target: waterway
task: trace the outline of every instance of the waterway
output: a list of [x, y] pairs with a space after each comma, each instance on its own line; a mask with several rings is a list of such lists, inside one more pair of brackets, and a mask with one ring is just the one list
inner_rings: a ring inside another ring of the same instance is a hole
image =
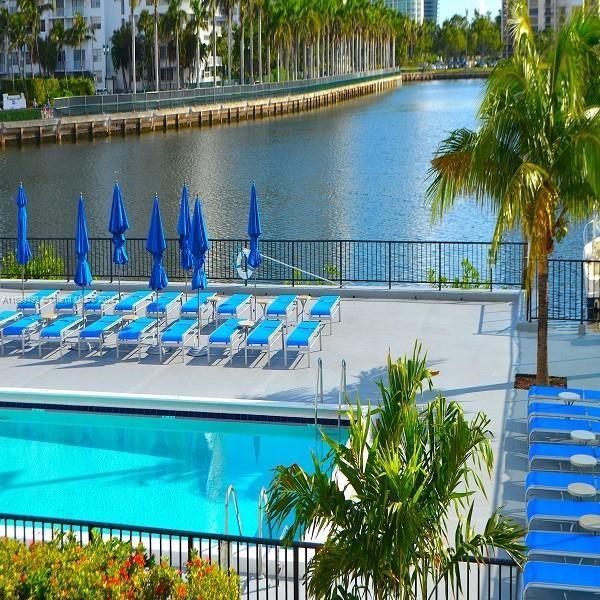
[[[407, 84], [396, 90], [356, 100], [314, 112], [220, 127], [173, 131], [58, 146], [11, 148], [0, 154], [0, 236], [15, 235], [14, 198], [19, 180], [23, 179], [29, 198], [30, 236], [74, 236], [76, 201], [81, 191], [86, 199], [90, 236], [108, 236], [106, 230], [114, 180], [121, 184], [131, 223], [130, 237], [146, 235], [152, 198], [156, 192], [161, 199], [164, 224], [169, 236], [176, 237], [177, 212], [182, 183], [186, 180], [193, 194], [201, 194], [210, 237], [237, 237], [245, 234], [250, 183], [257, 182], [265, 238], [335, 239], [460, 240], [490, 241], [495, 216], [467, 202], [460, 203], [439, 223], [432, 223], [425, 200], [427, 171], [435, 149], [448, 132], [458, 127], [476, 127], [476, 113], [483, 89], [481, 80], [458, 80]], [[561, 255], [580, 257], [581, 228], [576, 226], [561, 250]]]

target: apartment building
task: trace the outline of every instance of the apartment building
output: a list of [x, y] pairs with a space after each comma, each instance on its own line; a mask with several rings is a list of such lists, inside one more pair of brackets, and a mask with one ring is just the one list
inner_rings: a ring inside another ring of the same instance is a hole
[[438, 19], [439, 0], [424, 0], [424, 20], [434, 23], [437, 23]]
[[386, 0], [386, 5], [409, 17], [413, 20], [420, 24], [423, 22], [425, 10], [425, 0]]
[[[54, 8], [43, 13], [40, 24], [41, 37], [49, 35], [56, 23], [61, 20], [65, 31], [72, 26], [74, 16], [78, 13], [84, 16], [93, 35], [78, 48], [66, 46], [59, 52], [56, 70], [57, 75], [75, 75], [83, 73], [92, 74], [97, 89], [107, 89], [111, 92], [128, 88], [128, 82], [124, 82], [122, 73], [113, 68], [111, 53], [111, 38], [114, 31], [130, 20], [128, 0], [54, 0]], [[176, 87], [176, 76], [174, 60], [169, 60], [166, 43], [159, 46], [159, 65], [161, 89], [170, 89]], [[9, 52], [7, 40], [0, 40], [0, 77], [5, 78], [18, 75], [19, 71], [18, 56], [16, 51]], [[199, 83], [213, 82], [215, 74], [212, 53], [208, 56], [201, 66]], [[32, 63], [31, 54], [27, 49], [24, 59], [24, 65], [26, 76], [38, 72], [38, 66]], [[153, 13], [153, 0], [141, 0], [135, 12], [136, 20], [143, 9]], [[9, 12], [18, 11], [17, 0], [0, 0], [0, 7], [8, 8]], [[210, 46], [212, 37], [212, 23], [209, 19], [209, 29], [201, 33], [201, 42]], [[216, 32], [219, 37], [227, 20], [219, 14], [216, 21]], [[168, 7], [167, 0], [159, 0], [159, 14], [165, 13]], [[182, 7], [188, 14], [192, 14], [188, 0], [184, 0]], [[194, 68], [191, 73], [184, 73], [184, 80], [194, 79]], [[217, 56], [216, 66], [218, 71], [222, 60]], [[141, 80], [138, 74], [138, 89], [141, 89]], [[131, 75], [126, 72], [126, 80]]]

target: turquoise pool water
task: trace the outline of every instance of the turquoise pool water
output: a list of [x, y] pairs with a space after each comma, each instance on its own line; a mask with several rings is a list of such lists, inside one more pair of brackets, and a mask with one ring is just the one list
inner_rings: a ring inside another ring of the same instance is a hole
[[[325, 451], [322, 441], [315, 434], [314, 426], [208, 420], [193, 420], [0, 409], [0, 512], [211, 532], [224, 532], [224, 501], [227, 487], [234, 483], [238, 496], [244, 535], [255, 535], [257, 531], [257, 505], [260, 488], [268, 486], [276, 465], [297, 463], [307, 469], [312, 466], [311, 449], [321, 454]], [[229, 533], [237, 534], [237, 527], [231, 513]], [[337, 437], [337, 429], [325, 431]]]

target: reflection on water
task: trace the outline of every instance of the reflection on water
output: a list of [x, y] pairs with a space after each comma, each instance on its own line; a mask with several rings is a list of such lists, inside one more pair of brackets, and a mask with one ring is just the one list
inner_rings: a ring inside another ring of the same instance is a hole
[[[175, 238], [179, 192], [184, 179], [202, 196], [210, 235], [216, 237], [244, 236], [250, 184], [256, 179], [261, 203], [264, 235], [268, 238], [330, 239], [334, 238], [397, 239], [490, 240], [494, 217], [469, 204], [460, 205], [439, 224], [432, 225], [424, 203], [425, 177], [434, 150], [449, 130], [464, 126], [473, 127], [482, 88], [481, 81], [443, 81], [406, 85], [400, 89], [314, 112], [230, 126], [148, 134], [142, 136], [38, 148], [10, 149], [0, 154], [0, 199], [3, 217], [0, 223], [0, 235], [14, 235], [15, 226], [12, 201], [19, 179], [24, 179], [30, 199], [30, 230], [32, 236], [72, 236], [75, 228], [75, 204], [80, 191], [85, 194], [91, 236], [105, 236], [114, 177], [120, 180], [132, 222], [131, 236], [145, 236], [154, 192], [163, 200], [163, 217], [169, 234]], [[580, 234], [572, 236], [579, 249]]]

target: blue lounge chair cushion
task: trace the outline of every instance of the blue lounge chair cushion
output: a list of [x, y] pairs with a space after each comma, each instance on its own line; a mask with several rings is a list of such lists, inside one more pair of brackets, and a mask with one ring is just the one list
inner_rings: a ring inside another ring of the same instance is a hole
[[83, 339], [100, 339], [102, 335], [110, 331], [120, 323], [123, 321], [122, 317], [118, 315], [108, 315], [102, 317], [85, 327], [80, 333], [80, 337]]
[[291, 309], [297, 299], [297, 295], [293, 295], [281, 295], [274, 299], [268, 306], [266, 311], [266, 315], [271, 316], [286, 316]]
[[237, 309], [250, 301], [252, 295], [246, 294], [234, 294], [217, 307], [217, 313], [220, 315], [232, 315], [236, 314]]
[[563, 521], [570, 521], [577, 520], [581, 517], [589, 514], [600, 515], [600, 503], [594, 502], [584, 502], [573, 500], [560, 500], [535, 498], [528, 501], [526, 509], [527, 519], [528, 523], [535, 519], [541, 519]]
[[181, 343], [186, 335], [191, 331], [197, 328], [197, 320], [191, 319], [179, 319], [173, 323], [162, 333], [161, 338], [163, 342], [177, 343]]
[[22, 313], [15, 311], [0, 311], [0, 327], [5, 323], [9, 323], [13, 321], [22, 316]]
[[217, 328], [209, 337], [209, 343], [223, 344], [227, 344], [231, 343], [233, 337], [239, 330], [239, 319], [231, 318], [226, 321]]
[[574, 454], [582, 454], [595, 457], [600, 461], [600, 447], [598, 446], [567, 444], [543, 443], [534, 443], [530, 445], [529, 454], [529, 460], [532, 461], [536, 459], [557, 460], [568, 461]]
[[321, 296], [317, 301], [310, 309], [310, 317], [331, 317], [333, 313], [335, 307], [340, 301], [340, 296]]
[[547, 531], [532, 531], [527, 534], [525, 541], [525, 545], [528, 549], [528, 554], [545, 554], [566, 556], [589, 557], [600, 557], [600, 536], [582, 533], [571, 533]]
[[269, 345], [271, 337], [283, 329], [283, 323], [278, 320], [266, 320], [263, 321], [251, 331], [247, 339], [247, 345], [252, 346], [254, 345], [259, 346], [265, 346]]
[[151, 327], [156, 326], [156, 319], [147, 317], [137, 319], [119, 331], [118, 336], [118, 341], [137, 341], [141, 335], [147, 332]]
[[210, 298], [214, 297], [214, 293], [201, 293], [188, 299], [182, 306], [182, 313], [196, 313], [200, 307], [204, 306], [208, 303]]
[[528, 393], [529, 398], [536, 397], [559, 398], [559, 394], [566, 392], [576, 393], [584, 399], [591, 400], [600, 400], [600, 390], [594, 390], [574, 388], [562, 388], [554, 387], [532, 386]]
[[170, 305], [178, 301], [182, 298], [183, 294], [179, 292], [166, 292], [161, 294], [160, 294], [157, 301], [154, 301], [148, 304], [146, 308], [147, 314], [160, 312], [161, 313], [166, 311]]
[[531, 561], [526, 564], [523, 575], [523, 582], [525, 591], [530, 587], [560, 590], [587, 591], [600, 591], [600, 566], [583, 565], [553, 562], [545, 562]]
[[288, 337], [286, 343], [287, 346], [302, 347], [308, 347], [314, 335], [319, 331], [321, 324], [316, 321], [303, 321], [296, 326]]
[[136, 305], [146, 300], [152, 296], [152, 292], [144, 290], [135, 292], [121, 299], [115, 306], [115, 310], [122, 312], [133, 311]]
[[98, 294], [92, 299], [88, 301], [86, 300], [84, 304], [85, 310], [90, 311], [101, 311], [105, 304], [109, 303], [119, 296], [117, 292], [108, 291], [106, 292], [102, 292]]
[[40, 303], [41, 302], [54, 296], [58, 294], [60, 290], [41, 290], [30, 295], [17, 303], [17, 308], [21, 310], [33, 309], [37, 309]]
[[537, 431], [547, 432], [568, 433], [577, 430], [583, 430], [590, 431], [596, 434], [600, 434], [600, 422], [581, 419], [562, 419], [543, 417], [532, 417], [529, 422], [529, 433]]
[[40, 315], [29, 315], [31, 316], [26, 316], [9, 325], [3, 329], [3, 336], [20, 336], [27, 330], [34, 326], [38, 325], [43, 319]]
[[86, 301], [94, 296], [96, 292], [88, 292], [83, 296], [81, 291], [79, 292], [75, 292], [57, 301], [55, 305], [55, 310], [73, 310], [83, 298], [85, 302]]
[[42, 329], [40, 333], [40, 337], [45, 338], [60, 338], [65, 331], [73, 328], [82, 323], [83, 323], [83, 318], [76, 316], [69, 316], [67, 317], [60, 317]]
[[531, 417], [535, 415], [543, 416], [562, 417], [572, 418], [577, 417], [585, 418], [590, 417], [596, 419], [600, 419], [600, 407], [589, 405], [580, 404], [576, 405], [571, 405], [555, 403], [531, 402], [528, 407], [528, 416]]
[[567, 472], [547, 471], [532, 471], [527, 474], [525, 482], [525, 489], [538, 488], [552, 490], [566, 490], [569, 485], [575, 483], [582, 483], [590, 485], [600, 490], [600, 477], [591, 474]]

